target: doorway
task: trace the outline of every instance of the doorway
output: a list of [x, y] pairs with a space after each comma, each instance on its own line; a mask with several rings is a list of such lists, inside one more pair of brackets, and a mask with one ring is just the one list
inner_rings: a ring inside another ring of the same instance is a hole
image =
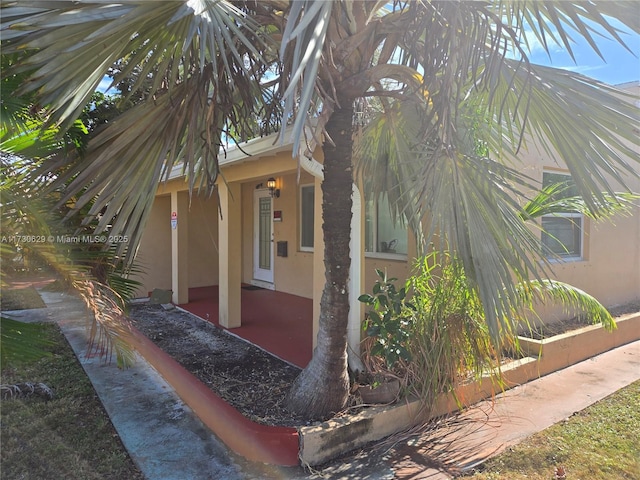
[[261, 282], [265, 282], [273, 288], [274, 274], [273, 264], [274, 258], [273, 215], [273, 202], [269, 190], [263, 189], [254, 191], [254, 224], [253, 247], [254, 254], [253, 271], [253, 277], [257, 285]]

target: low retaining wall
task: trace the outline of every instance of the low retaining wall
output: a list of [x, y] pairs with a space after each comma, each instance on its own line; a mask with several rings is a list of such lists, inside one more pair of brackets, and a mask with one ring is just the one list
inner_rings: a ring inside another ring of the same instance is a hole
[[[607, 332], [600, 326], [591, 326], [540, 341], [520, 337], [520, 342], [528, 357], [509, 363], [502, 368], [505, 389], [509, 389], [617, 347], [640, 339], [640, 312], [617, 319], [618, 328], [612, 332]], [[316, 426], [299, 427], [300, 441], [300, 458], [303, 464], [319, 465], [338, 455], [406, 429], [426, 419], [420, 416], [421, 406], [417, 400], [410, 400], [391, 406], [372, 407], [356, 415], [332, 420]], [[457, 389], [456, 396], [465, 405], [471, 405], [492, 396], [499, 388], [489, 376], [477, 382], [466, 384]], [[454, 412], [460, 409], [454, 395], [443, 395], [437, 402], [430, 416], [435, 417]]]
[[[338, 455], [409, 428], [428, 419], [423, 413], [421, 403], [415, 399], [408, 399], [391, 406], [370, 407], [355, 415], [333, 419], [319, 425], [299, 427], [300, 441], [300, 458], [303, 464], [319, 465]], [[457, 411], [459, 407], [458, 401], [465, 405], [471, 405], [494, 394], [499, 387], [488, 375], [479, 381], [460, 386], [456, 391], [457, 400], [453, 395], [441, 395], [429, 416], [433, 418]], [[522, 384], [536, 376], [536, 359], [529, 357], [506, 364], [502, 369], [507, 388]]]
[[132, 326], [132, 345], [165, 379], [182, 399], [198, 416], [230, 449], [249, 460], [272, 464], [288, 466], [298, 465], [299, 437], [297, 428], [263, 425], [249, 420], [213, 392], [196, 377], [184, 368], [139, 331]]
[[631, 342], [640, 339], [640, 312], [621, 317], [617, 321], [617, 328], [609, 333], [600, 325], [592, 325], [541, 340], [537, 340], [524, 337], [519, 337], [520, 346], [524, 354], [538, 359], [538, 375], [542, 376], [567, 367], [617, 347]]
[[[425, 419], [419, 401], [409, 399], [392, 406], [370, 407], [358, 414], [333, 419], [317, 425], [294, 428], [263, 425], [249, 420], [219, 397], [140, 332], [133, 327], [132, 344], [158, 371], [211, 430], [232, 450], [250, 460], [279, 465], [319, 465], [341, 454], [411, 427]], [[520, 337], [521, 348], [528, 357], [509, 363], [502, 368], [505, 390], [628, 343], [640, 339], [640, 312], [619, 318], [617, 330], [609, 333], [599, 326], [591, 326], [539, 341]], [[464, 385], [456, 390], [456, 396], [466, 406], [494, 395], [499, 388], [489, 376], [478, 381]], [[459, 406], [453, 395], [445, 395], [438, 400], [430, 415], [434, 417], [457, 411]]]

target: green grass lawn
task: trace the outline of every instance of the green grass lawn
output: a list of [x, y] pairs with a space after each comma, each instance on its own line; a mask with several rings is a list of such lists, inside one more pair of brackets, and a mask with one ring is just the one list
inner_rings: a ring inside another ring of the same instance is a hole
[[551, 480], [555, 478], [554, 469], [560, 466], [566, 468], [566, 480], [640, 480], [640, 380], [619, 391], [564, 421], [537, 434], [487, 462], [481, 472], [463, 477], [478, 480], [496, 480], [500, 479], [519, 480]]
[[43, 325], [52, 342], [48, 348], [50, 356], [26, 362], [13, 361], [3, 365], [0, 373], [2, 385], [29, 382], [43, 382], [53, 389], [55, 396], [50, 400], [38, 397], [2, 400], [0, 442], [1, 478], [9, 480], [21, 478], [29, 479], [102, 480], [140, 480], [144, 478], [128, 455], [75, 355], [56, 325]]

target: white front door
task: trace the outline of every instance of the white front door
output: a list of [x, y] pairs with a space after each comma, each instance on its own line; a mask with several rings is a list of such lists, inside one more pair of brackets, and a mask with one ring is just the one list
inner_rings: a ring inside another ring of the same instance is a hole
[[254, 264], [253, 275], [255, 280], [262, 282], [273, 283], [274, 275], [273, 267], [274, 251], [272, 213], [272, 198], [268, 190], [256, 190], [254, 193]]

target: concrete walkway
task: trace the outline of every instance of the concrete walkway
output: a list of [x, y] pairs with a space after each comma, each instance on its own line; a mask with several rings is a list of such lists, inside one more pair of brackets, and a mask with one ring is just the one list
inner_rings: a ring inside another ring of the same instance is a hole
[[493, 402], [482, 402], [456, 418], [454, 423], [433, 433], [425, 433], [383, 449], [367, 449], [336, 461], [316, 472], [306, 472], [301, 468], [276, 467], [248, 462], [230, 452], [181, 400], [157, 372], [140, 356], [133, 368], [121, 372], [114, 364], [106, 364], [100, 359], [86, 357], [87, 344], [83, 304], [76, 298], [64, 294], [41, 291], [41, 295], [49, 308], [11, 312], [11, 317], [23, 321], [56, 321], [77, 355], [130, 455], [149, 480], [252, 479], [316, 479], [323, 478], [357, 480], [410, 479], [451, 479], [445, 470], [452, 472], [469, 467], [584, 408], [640, 378], [640, 341], [629, 344], [506, 392], [496, 397]]
[[390, 459], [395, 464], [396, 478], [416, 480], [423, 479], [447, 479], [451, 477], [425, 463], [421, 464], [419, 459], [434, 460], [453, 473], [468, 469], [532, 435], [568, 418], [573, 414], [580, 411], [620, 389], [640, 379], [640, 341], [636, 341], [507, 391], [499, 395], [492, 401], [483, 401], [450, 420], [452, 425], [424, 435], [405, 445], [396, 449]]
[[151, 480], [220, 479], [246, 479], [241, 467], [228, 452], [224, 444], [215, 437], [184, 404], [162, 377], [138, 355], [134, 366], [126, 370], [118, 370], [114, 361], [109, 364], [97, 357], [87, 357], [87, 341], [86, 316], [83, 304], [79, 299], [65, 294], [40, 291], [46, 304], [49, 319], [57, 322], [83, 366], [125, 446], [133, 459], [146, 477]]

